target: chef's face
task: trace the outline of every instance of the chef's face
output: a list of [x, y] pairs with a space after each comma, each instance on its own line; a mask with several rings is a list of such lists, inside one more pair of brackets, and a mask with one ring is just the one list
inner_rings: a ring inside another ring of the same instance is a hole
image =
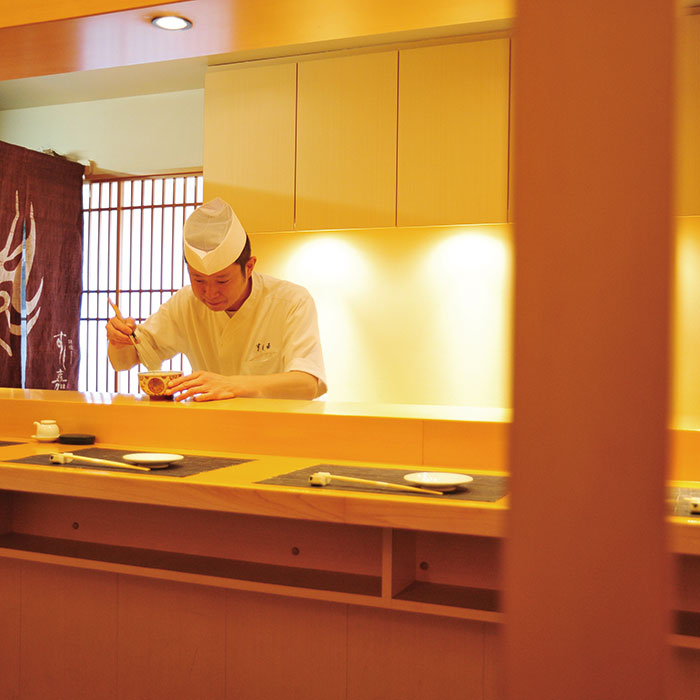
[[256, 262], [256, 257], [250, 257], [243, 270], [236, 262], [213, 275], [206, 275], [194, 269], [188, 265], [189, 275], [194, 296], [213, 311], [236, 311], [250, 294], [250, 277]]

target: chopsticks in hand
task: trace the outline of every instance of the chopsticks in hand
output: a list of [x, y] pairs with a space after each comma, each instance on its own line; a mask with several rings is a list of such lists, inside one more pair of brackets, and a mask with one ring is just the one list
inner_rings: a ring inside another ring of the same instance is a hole
[[[116, 304], [109, 297], [108, 299], [109, 303], [115, 313], [116, 318], [123, 322], [125, 320]], [[129, 337], [135, 349], [138, 351], [133, 333], [129, 335]]]

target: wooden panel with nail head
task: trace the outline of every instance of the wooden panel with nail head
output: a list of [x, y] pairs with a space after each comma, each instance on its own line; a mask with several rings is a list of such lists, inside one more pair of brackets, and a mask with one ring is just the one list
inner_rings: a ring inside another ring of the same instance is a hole
[[[489, 537], [457, 537], [440, 533], [418, 532], [416, 536], [415, 553], [415, 572], [418, 580], [436, 583], [495, 590], [502, 589], [502, 539]], [[420, 562], [425, 562], [427, 566], [421, 569]]]
[[367, 527], [257, 516], [104, 501], [100, 500], [17, 493], [14, 497], [12, 532], [119, 546], [175, 552], [269, 564], [379, 576], [381, 568], [381, 538], [379, 530]]

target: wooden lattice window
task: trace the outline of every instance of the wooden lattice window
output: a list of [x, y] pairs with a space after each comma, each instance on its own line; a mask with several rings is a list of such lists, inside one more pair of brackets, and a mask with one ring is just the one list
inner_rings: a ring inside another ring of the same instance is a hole
[[[183, 255], [182, 228], [185, 220], [203, 200], [203, 178], [200, 172], [175, 175], [117, 179], [86, 182], [83, 189], [84, 242], [83, 261], [83, 289], [81, 301], [79, 390], [86, 392], [138, 393], [137, 367], [127, 372], [115, 372], [108, 361], [105, 325], [112, 312], [108, 302], [109, 297], [115, 301], [125, 317], [131, 316], [138, 322], [143, 321], [176, 291], [189, 282]], [[190, 367], [186, 358], [178, 355], [165, 365], [189, 373]]]

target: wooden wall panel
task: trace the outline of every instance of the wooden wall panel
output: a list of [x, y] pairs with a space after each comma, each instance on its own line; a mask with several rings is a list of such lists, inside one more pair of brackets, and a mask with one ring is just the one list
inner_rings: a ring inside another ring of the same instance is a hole
[[675, 145], [676, 185], [675, 214], [683, 216], [700, 214], [700, 40], [700, 14], [680, 17], [677, 24], [676, 65], [676, 124]]
[[348, 612], [348, 687], [347, 700], [423, 700], [429, 698], [444, 700], [483, 700], [483, 624], [433, 616], [357, 607], [349, 607]]
[[465, 469], [508, 471], [508, 438], [511, 424], [503, 422], [455, 421], [444, 420], [440, 421], [424, 421], [424, 442], [423, 463], [427, 465], [439, 465]]
[[242, 592], [229, 591], [227, 599], [227, 699], [232, 700], [257, 700], [277, 698], [287, 700], [345, 700], [346, 669], [346, 606], [342, 605]]
[[11, 514], [12, 500], [13, 496], [8, 492], [0, 492], [0, 533], [9, 531], [11, 524]]
[[117, 698], [116, 678], [117, 674], [117, 576], [111, 573], [97, 572], [26, 562], [21, 567], [21, 670], [20, 683], [22, 700], [73, 700], [79, 698], [98, 698], [106, 700]]
[[700, 651], [680, 648], [671, 649], [671, 657], [667, 682], [666, 700], [686, 700], [698, 695], [698, 684], [700, 677]]
[[206, 75], [205, 90], [204, 149], [205, 201], [219, 196], [230, 203], [244, 227], [250, 232], [283, 231], [293, 229], [294, 212], [295, 123], [296, 119], [296, 63], [278, 63], [264, 66], [210, 70]]
[[506, 700], [505, 663], [505, 641], [502, 626], [485, 624], [484, 629], [484, 700]]
[[507, 38], [404, 50], [400, 51], [398, 155], [398, 226], [505, 222], [507, 217], [508, 161], [509, 45]]
[[[29, 436], [33, 421], [48, 414], [57, 420], [63, 432], [96, 433], [98, 442], [122, 444], [128, 439], [131, 445], [155, 451], [199, 450], [205, 443], [208, 451], [311, 457], [321, 459], [342, 459], [409, 464], [420, 464], [422, 451], [422, 422], [409, 419], [370, 416], [288, 413], [271, 410], [274, 416], [255, 410], [265, 406], [264, 400], [244, 399], [227, 402], [206, 402], [182, 404], [154, 405], [134, 399], [117, 399], [114, 405], [99, 405], [74, 401], [53, 403], [43, 391], [37, 396], [48, 400], [42, 402], [42, 414], [37, 416], [36, 401], [16, 401], [0, 399], [0, 410], [6, 409], [4, 428], [9, 435]], [[247, 400], [253, 402], [251, 411], [246, 411], [235, 408]], [[314, 441], [309, 441], [308, 434], [314, 434]], [[81, 395], [73, 393], [72, 398], [78, 399]], [[123, 430], [128, 425], [128, 438]]]
[[[669, 566], [663, 498], [667, 449], [672, 177], [674, 5], [662, 0], [648, 0], [630, 13], [627, 0], [601, 0], [583, 5], [552, 0], [522, 0], [518, 6], [518, 33], [513, 64], [517, 72], [515, 145], [517, 239], [515, 262], [513, 421], [510, 457], [512, 495], [504, 581], [509, 691], [512, 698], [587, 700], [592, 698], [654, 700], [664, 697], [664, 670], [667, 657]], [[626, 483], [624, 514], [617, 497], [602, 485], [611, 482]]]
[[21, 636], [20, 627], [20, 578], [21, 562], [0, 558], [0, 698], [9, 699], [19, 698], [20, 678], [20, 640]]
[[119, 636], [118, 640], [119, 670], [119, 700], [172, 700], [177, 697], [191, 700], [222, 700], [225, 696], [225, 657], [226, 653], [225, 590], [180, 583], [157, 581], [139, 577], [119, 576]]
[[296, 228], [300, 230], [393, 226], [395, 222], [396, 176], [397, 53], [373, 53], [301, 62], [299, 66], [297, 193]]

